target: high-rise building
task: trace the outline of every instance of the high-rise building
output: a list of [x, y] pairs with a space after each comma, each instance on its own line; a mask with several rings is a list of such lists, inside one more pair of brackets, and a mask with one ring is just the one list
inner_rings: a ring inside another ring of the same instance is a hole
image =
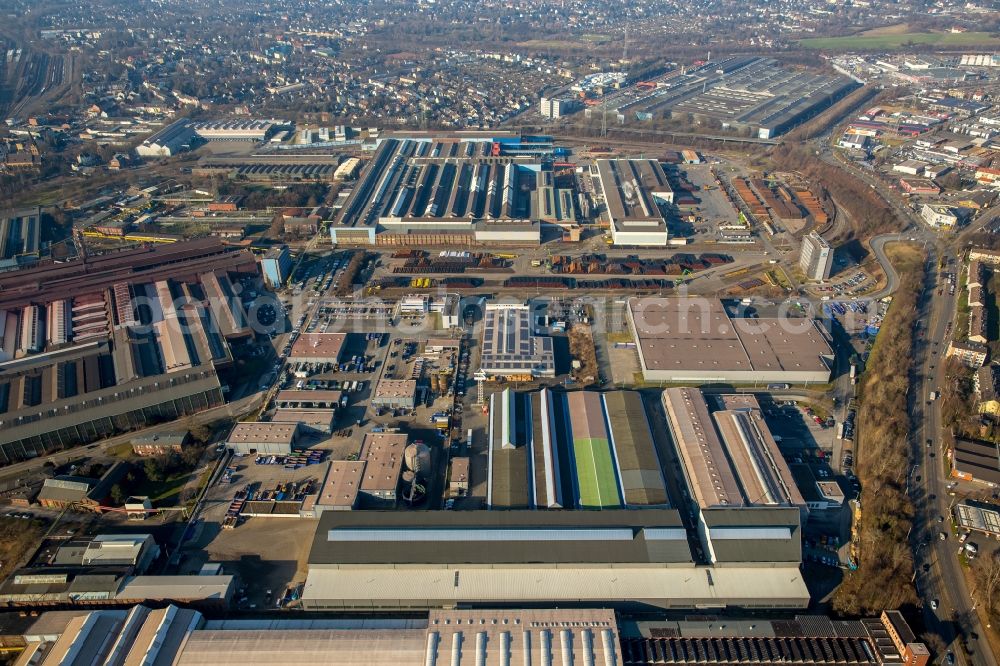
[[832, 270], [834, 251], [827, 241], [814, 231], [803, 238], [800, 256], [800, 266], [808, 279], [822, 281], [829, 278]]
[[279, 288], [283, 285], [291, 270], [292, 266], [292, 258], [287, 246], [283, 245], [271, 248], [260, 260], [261, 270], [264, 278], [268, 285], [273, 288]]
[[552, 98], [542, 97], [540, 100], [540, 105], [539, 109], [542, 116], [546, 118], [557, 119], [578, 109], [576, 100], [569, 98]]

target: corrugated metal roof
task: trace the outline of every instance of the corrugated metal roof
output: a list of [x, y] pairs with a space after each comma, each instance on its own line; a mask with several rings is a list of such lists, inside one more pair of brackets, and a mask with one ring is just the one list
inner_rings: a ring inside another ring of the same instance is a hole
[[716, 562], [776, 562], [789, 563], [801, 561], [800, 513], [796, 507], [741, 507], [708, 509], [701, 511], [702, 518], [708, 528], [708, 538]]
[[157, 600], [164, 599], [180, 601], [186, 600], [223, 599], [228, 596], [233, 585], [233, 576], [229, 575], [208, 576], [194, 575], [183, 575], [179, 576], [135, 576], [128, 581], [117, 595], [118, 599], [127, 600], [148, 599]]
[[626, 503], [632, 505], [666, 505], [668, 500], [660, 463], [656, 452], [641, 396], [633, 391], [616, 391], [603, 394], [623, 487]]
[[[523, 417], [526, 411], [525, 395], [510, 391], [500, 395], [495, 394], [491, 398], [489, 445], [490, 449], [489, 472], [490, 494], [489, 501], [491, 506], [502, 508], [521, 509], [531, 506], [528, 483], [528, 449], [524, 442], [530, 433], [521, 433], [519, 426], [524, 426]], [[504, 407], [522, 416], [522, 423], [515, 418], [510, 418]], [[515, 444], [511, 448], [504, 444]]]
[[[414, 529], [400, 528], [378, 529], [330, 529], [327, 539], [332, 542], [449, 541], [489, 542], [494, 541], [535, 541], [539, 542], [599, 540], [610, 541], [631, 541], [635, 536], [632, 529], [600, 528], [571, 528], [549, 529], [542, 528], [508, 529], [448, 528], [430, 529]], [[663, 538], [663, 533], [657, 533], [658, 538]]]
[[405, 630], [365, 631], [341, 630], [289, 630], [280, 632], [236, 631], [197, 631], [190, 636], [178, 659], [178, 665], [200, 665], [264, 663], [273, 665], [329, 663], [334, 654], [338, 664], [353, 664], [369, 666], [424, 663], [426, 636], [425, 630]]
[[[396, 512], [391, 511], [325, 512], [319, 521], [309, 560], [311, 565], [334, 564], [425, 564], [620, 563], [667, 563], [690, 562], [692, 558], [686, 539], [664, 541], [662, 533], [653, 532], [654, 539], [647, 539], [644, 528], [683, 528], [680, 516], [675, 510], [650, 509], [642, 511], [617, 510], [596, 512], [557, 511], [478, 511]], [[457, 537], [444, 548], [438, 535], [461, 530], [512, 535], [518, 538], [469, 540]], [[329, 541], [330, 532], [339, 530], [370, 531], [373, 538], [363, 541]], [[530, 535], [544, 530], [569, 533], [572, 537], [549, 540], [542, 546]], [[399, 538], [392, 541], [377, 537], [391, 530], [401, 530]], [[613, 540], [605, 538], [608, 530], [621, 537]], [[427, 539], [420, 539], [420, 533], [426, 531]], [[631, 538], [625, 540], [624, 533], [629, 531]]]

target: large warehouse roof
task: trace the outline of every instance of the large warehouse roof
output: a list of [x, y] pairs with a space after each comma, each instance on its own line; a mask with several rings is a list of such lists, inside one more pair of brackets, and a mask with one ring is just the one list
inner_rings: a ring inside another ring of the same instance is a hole
[[813, 320], [805, 319], [758, 318], [750, 319], [731, 318], [720, 300], [708, 298], [652, 297], [629, 299], [628, 316], [637, 342], [642, 369], [647, 379], [660, 380], [711, 379], [719, 381], [781, 381], [783, 377], [791, 382], [826, 381], [830, 378], [827, 360], [833, 357], [832, 348]]
[[723, 396], [718, 398], [724, 408], [710, 413], [708, 402], [700, 390], [692, 388], [669, 388], [662, 393], [662, 400], [674, 443], [678, 450], [691, 494], [701, 509], [717, 506], [752, 506], [756, 505], [805, 507], [805, 501], [795, 484], [790, 471], [755, 401]]
[[374, 493], [393, 493], [397, 486], [403, 466], [404, 458], [403, 454], [408, 442], [408, 435], [404, 433], [387, 432], [383, 433], [371, 433], [366, 434], [358, 460], [364, 461], [366, 466], [360, 488], [363, 492]]
[[641, 397], [631, 392], [555, 391], [548, 389], [530, 393], [518, 393], [508, 389], [491, 397], [487, 502], [493, 508], [564, 507], [612, 509], [624, 506], [664, 506], [668, 504], [664, 479]]
[[319, 522], [309, 559], [310, 565], [453, 564], [524, 564], [643, 563], [690, 562], [691, 555], [679, 514], [674, 510], [657, 509], [642, 511], [561, 512], [518, 511], [468, 511], [412, 512], [373, 511], [357, 512], [325, 512]]
[[661, 191], [672, 192], [662, 169], [655, 160], [596, 160], [596, 165], [601, 181], [604, 186], [606, 201], [612, 221], [631, 220], [647, 220], [653, 222], [663, 222], [663, 217], [653, 200], [653, 193]]
[[491, 507], [519, 509], [529, 508], [532, 504], [529, 480], [529, 434], [526, 428], [527, 422], [525, 415], [528, 408], [522, 395], [506, 389], [503, 393], [491, 396], [489, 418], [488, 486], [487, 501]]
[[640, 159], [636, 160], [597, 160], [591, 172], [596, 172], [597, 181], [606, 205], [606, 213], [611, 230], [613, 240], [616, 245], [642, 245], [665, 246], [669, 237], [666, 223], [655, 197], [668, 201], [673, 201], [673, 194], [663, 170], [655, 160]]
[[725, 449], [715, 429], [705, 400], [700, 391], [692, 388], [671, 388], [663, 392], [662, 399], [673, 441], [679, 453], [688, 487], [692, 497], [699, 507], [724, 506], [741, 506], [744, 502], [739, 484], [726, 458]]
[[656, 567], [620, 565], [615, 567], [561, 566], [557, 568], [532, 566], [475, 568], [449, 567], [416, 570], [412, 568], [367, 568], [363, 570], [311, 567], [303, 593], [303, 603], [308, 609], [339, 608], [415, 608], [456, 604], [489, 605], [501, 603], [603, 605], [668, 608], [805, 608], [809, 602], [809, 595], [798, 566], [768, 567], [729, 566], [718, 568], [687, 566]]
[[747, 411], [720, 410], [713, 413], [713, 417], [725, 443], [730, 462], [737, 471], [739, 478], [750, 501], [762, 504], [785, 504], [804, 505], [804, 501], [795, 486], [789, 469], [776, 445], [770, 446], [770, 435], [760, 415]]
[[261, 664], [298, 666], [335, 663], [341, 666], [398, 666], [402, 664], [442, 665], [487, 664], [546, 664], [555, 649], [575, 664], [621, 664], [619, 633], [614, 611], [598, 609], [563, 609], [553, 610], [485, 609], [481, 610], [432, 610], [427, 617], [406, 621], [338, 620], [316, 621], [312, 627], [281, 621], [268, 628], [221, 629], [211, 626], [219, 623], [209, 621], [204, 628], [190, 633], [175, 663], [186, 666], [228, 664]]
[[801, 559], [800, 513], [796, 507], [766, 507], [755, 506], [736, 508], [713, 508], [700, 511], [700, 519], [704, 523], [706, 538], [703, 542], [707, 549], [711, 561], [735, 563], [764, 562], [798, 563]]
[[832, 664], [860, 666], [903, 663], [906, 652], [917, 658], [930, 655], [898, 611], [884, 611], [879, 618], [843, 621], [816, 615], [756, 615], [743, 618], [728, 615], [722, 623], [715, 614], [679, 619], [643, 618], [620, 627], [616, 613], [609, 608], [460, 608], [380, 615], [352, 613], [335, 616], [207, 619], [195, 611], [170, 605], [156, 610], [141, 606], [118, 610], [51, 611], [28, 623], [16, 624], [14, 634], [24, 629], [28, 646], [18, 661], [46, 666], [81, 662], [195, 666], [228, 664], [282, 666], [306, 666], [335, 663], [339, 666], [397, 666], [405, 664], [436, 666], [535, 664], [649, 666], [653, 664]]
[[577, 391], [566, 395], [571, 428], [571, 445], [575, 464], [578, 494], [578, 505], [582, 508], [611, 508], [620, 507], [622, 503], [609, 437], [604, 418], [603, 401], [601, 395], [595, 392]]
[[229, 436], [227, 443], [231, 445], [240, 444], [289, 444], [293, 444], [299, 429], [297, 423], [251, 422], [240, 422], [235, 425]]
[[233, 664], [242, 666], [246, 664], [295, 665], [336, 663], [340, 666], [373, 666], [423, 663], [426, 651], [427, 633], [424, 629], [343, 630], [321, 629], [286, 629], [278, 631], [239, 630], [204, 630], [193, 632], [188, 639], [176, 663], [183, 666]]
[[540, 190], [536, 187], [537, 173], [544, 168], [540, 156], [493, 154], [493, 141], [452, 139], [433, 137], [412, 138], [400, 136], [382, 140], [379, 147], [347, 201], [341, 216], [342, 226], [373, 227], [378, 224], [400, 230], [417, 229], [468, 231], [480, 221], [497, 221], [504, 225], [517, 225], [538, 219], [545, 206], [539, 206]]
[[304, 333], [293, 344], [290, 357], [293, 361], [334, 363], [338, 361], [346, 338], [346, 333]]

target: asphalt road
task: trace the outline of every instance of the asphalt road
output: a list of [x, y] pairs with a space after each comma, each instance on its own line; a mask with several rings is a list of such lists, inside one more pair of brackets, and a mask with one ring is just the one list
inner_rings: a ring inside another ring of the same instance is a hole
[[899, 276], [889, 260], [885, 253], [885, 245], [891, 242], [895, 242], [906, 241], [914, 237], [901, 234], [887, 234], [874, 237], [870, 240], [870, 246], [877, 260], [881, 266], [886, 276], [886, 284], [884, 288], [877, 292], [866, 296], [873, 300], [877, 300], [893, 293], [898, 289], [899, 281]]
[[[919, 465], [912, 473], [913, 479], [920, 475], [922, 482], [909, 484], [915, 509], [914, 528], [911, 534], [917, 569], [917, 583], [926, 600], [939, 599], [939, 608], [934, 612], [929, 604], [924, 607], [927, 626], [937, 631], [950, 645], [961, 664], [963, 654], [955, 642], [956, 629], [965, 633], [965, 643], [969, 650], [968, 663], [993, 666], [997, 663], [987, 641], [975, 637], [984, 635], [957, 554], [957, 540], [952, 537], [950, 528], [951, 500], [946, 487], [948, 479], [944, 466], [945, 459], [940, 446], [942, 432], [941, 403], [928, 401], [930, 392], [935, 391], [947, 380], [941, 360], [947, 341], [947, 323], [953, 319], [958, 292], [951, 296], [946, 289], [937, 295], [936, 272], [929, 280], [920, 311], [920, 321], [927, 323], [914, 348], [916, 362], [910, 379], [914, 388], [909, 397], [911, 414], [916, 425], [912, 442], [915, 462]], [[926, 562], [931, 569], [925, 574], [922, 567]], [[948, 534], [945, 540], [939, 539], [942, 532]], [[930, 448], [924, 444], [929, 439], [933, 442]], [[937, 256], [933, 253], [931, 259], [937, 264]]]

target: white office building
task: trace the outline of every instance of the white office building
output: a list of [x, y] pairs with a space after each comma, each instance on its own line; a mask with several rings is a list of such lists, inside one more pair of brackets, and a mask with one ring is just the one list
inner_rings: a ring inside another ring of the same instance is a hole
[[808, 279], [819, 281], [823, 281], [829, 278], [832, 271], [834, 251], [827, 241], [814, 231], [803, 238], [800, 256], [800, 267]]

